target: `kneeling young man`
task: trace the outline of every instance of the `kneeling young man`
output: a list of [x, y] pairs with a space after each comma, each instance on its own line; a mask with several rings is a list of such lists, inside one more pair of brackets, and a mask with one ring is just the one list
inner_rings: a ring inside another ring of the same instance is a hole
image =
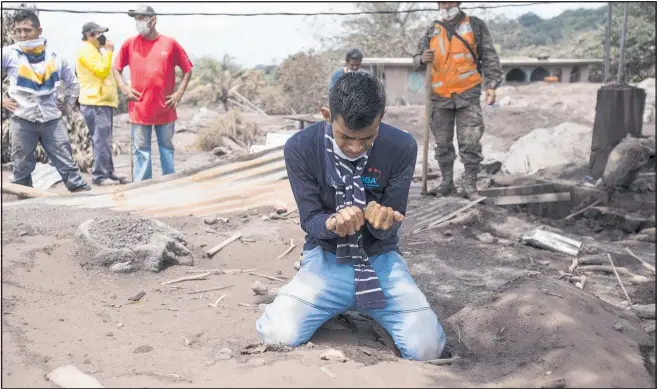
[[404, 359], [427, 360], [439, 358], [445, 345], [445, 334], [426, 298], [414, 282], [398, 247], [398, 232], [406, 210], [409, 190], [417, 157], [417, 144], [410, 134], [381, 122], [385, 108], [385, 92], [380, 82], [367, 72], [352, 72], [341, 76], [329, 94], [330, 110], [321, 110], [327, 121], [314, 124], [294, 135], [285, 145], [285, 160], [289, 178], [306, 237], [300, 270], [290, 282], [281, 289], [273, 303], [268, 306], [256, 324], [260, 339], [265, 344], [281, 343], [294, 347], [305, 343], [322, 324], [337, 314], [354, 310], [370, 316], [389, 332]]

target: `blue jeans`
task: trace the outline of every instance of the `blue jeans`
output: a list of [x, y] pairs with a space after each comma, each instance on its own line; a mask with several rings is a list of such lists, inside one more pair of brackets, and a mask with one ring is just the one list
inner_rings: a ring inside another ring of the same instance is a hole
[[72, 156], [72, 149], [65, 125], [61, 118], [43, 123], [31, 122], [13, 115], [10, 121], [11, 149], [11, 156], [13, 164], [13, 183], [32, 187], [32, 175], [36, 165], [35, 151], [40, 141], [49, 159], [56, 168], [69, 191], [82, 187], [86, 185]]
[[86, 124], [89, 129], [92, 142], [93, 156], [92, 183], [99, 184], [105, 180], [113, 177], [114, 171], [112, 149], [113, 119], [113, 108], [108, 106], [79, 105]]
[[174, 162], [174, 153], [175, 149], [172, 140], [175, 129], [175, 122], [172, 122], [164, 124], [151, 126], [151, 125], [132, 124], [133, 147], [134, 153], [133, 181], [136, 182], [152, 178], [151, 147], [151, 142], [152, 128], [154, 126], [158, 144], [163, 175], [175, 173]]
[[[256, 324], [260, 341], [266, 344], [284, 344], [295, 347], [308, 341], [316, 330], [324, 323], [335, 315], [354, 309], [354, 295], [355, 291], [354, 270], [352, 264], [337, 264], [334, 254], [325, 251], [319, 246], [310, 251], [304, 252], [300, 270], [288, 284], [281, 288], [274, 302], [268, 306]], [[396, 252], [389, 253], [371, 257], [372, 266], [376, 272], [387, 300], [386, 308], [380, 309], [368, 309], [361, 312], [375, 319], [392, 337], [403, 358], [415, 360], [427, 360], [439, 358], [446, 342], [446, 337], [437, 317], [430, 307], [426, 298], [414, 282], [402, 257]]]

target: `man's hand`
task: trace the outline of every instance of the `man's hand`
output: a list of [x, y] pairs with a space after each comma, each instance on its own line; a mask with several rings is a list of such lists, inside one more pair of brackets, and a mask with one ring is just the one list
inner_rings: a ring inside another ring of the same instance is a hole
[[137, 91], [126, 85], [121, 85], [120, 88], [123, 94], [127, 96], [129, 100], [133, 101], [137, 101], [141, 97], [141, 93]]
[[367, 206], [365, 210], [365, 220], [374, 228], [378, 230], [387, 231], [392, 227], [393, 222], [400, 222], [404, 220], [404, 216], [399, 212], [394, 210], [390, 207], [386, 207], [372, 200]]
[[431, 49], [430, 49], [423, 51], [422, 59], [422, 63], [425, 64], [432, 62], [433, 63], [435, 50]]
[[363, 227], [364, 223], [364, 218], [362, 210], [356, 206], [350, 206], [342, 209], [327, 219], [326, 224], [327, 230], [335, 232], [338, 236], [343, 237], [348, 235], [352, 235]]
[[166, 105], [171, 108], [175, 108], [177, 104], [178, 104], [182, 97], [182, 93], [180, 91], [176, 91], [176, 92], [169, 96], [168, 96], [166, 101]]
[[16, 101], [12, 99], [7, 97], [2, 99], [2, 108], [9, 111], [13, 113], [14, 112], [19, 108], [17, 103]]
[[495, 103], [496, 99], [496, 91], [493, 89], [487, 89], [485, 90], [486, 98], [486, 102], [488, 105], [492, 105]]
[[112, 41], [108, 39], [103, 47], [107, 50], [113, 52], [115, 47], [113, 41]]

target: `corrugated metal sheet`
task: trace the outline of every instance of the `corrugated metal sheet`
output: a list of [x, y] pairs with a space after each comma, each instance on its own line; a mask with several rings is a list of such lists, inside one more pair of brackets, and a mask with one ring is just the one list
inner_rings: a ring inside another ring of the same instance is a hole
[[89, 208], [109, 208], [114, 210], [155, 217], [192, 215], [199, 216], [232, 212], [271, 205], [278, 199], [293, 207], [294, 201], [287, 176], [283, 155], [283, 146], [245, 157], [238, 160], [219, 162], [194, 169], [138, 183], [126, 185], [97, 194], [70, 194], [54, 197], [27, 200], [5, 204], [9, 206], [30, 203], [61, 205]]

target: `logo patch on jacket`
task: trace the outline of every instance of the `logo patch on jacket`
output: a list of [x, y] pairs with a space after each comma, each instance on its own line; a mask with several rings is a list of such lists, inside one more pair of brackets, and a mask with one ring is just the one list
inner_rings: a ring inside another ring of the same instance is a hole
[[361, 178], [364, 186], [369, 189], [379, 188], [381, 184], [380, 181], [382, 174], [380, 170], [376, 168], [368, 167]]

